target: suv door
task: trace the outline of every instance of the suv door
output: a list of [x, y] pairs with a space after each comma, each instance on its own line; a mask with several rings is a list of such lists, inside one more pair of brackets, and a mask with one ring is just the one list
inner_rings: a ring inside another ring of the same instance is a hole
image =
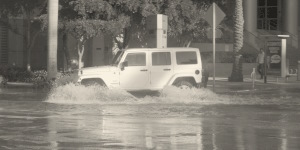
[[171, 59], [171, 52], [152, 52], [151, 54], [152, 62], [151, 60], [150, 71], [151, 69], [150, 78], [150, 85], [152, 89], [162, 89], [167, 83], [173, 74], [173, 69]]
[[149, 70], [147, 62], [146, 52], [130, 52], [126, 54], [124, 61], [125, 63], [126, 61], [128, 65], [122, 70], [120, 72], [120, 84], [121, 88], [128, 90], [140, 90], [147, 89], [149, 85]]

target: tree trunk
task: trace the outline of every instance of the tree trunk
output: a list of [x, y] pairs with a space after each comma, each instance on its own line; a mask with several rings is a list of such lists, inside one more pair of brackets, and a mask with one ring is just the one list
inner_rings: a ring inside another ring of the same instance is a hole
[[234, 82], [243, 82], [242, 65], [241, 56], [239, 53], [239, 52], [243, 46], [243, 36], [244, 24], [243, 11], [242, 0], [235, 0], [235, 4], [234, 21], [234, 37], [233, 54], [234, 60], [233, 64], [232, 73], [230, 77], [229, 76], [229, 81]]
[[71, 62], [70, 55], [68, 44], [68, 37], [67, 33], [63, 33], [63, 51], [66, 61], [66, 65], [68, 70], [72, 69], [71, 68], [71, 64], [70, 66]]
[[80, 68], [84, 67], [83, 56], [85, 49], [84, 44], [86, 43], [81, 41], [80, 42], [79, 41], [77, 45], [78, 53], [78, 57], [79, 55], [78, 62], [78, 69], [82, 69]]
[[[27, 47], [26, 45], [27, 53], [27, 57], [26, 55], [27, 59], [27, 71], [31, 71], [31, 56], [32, 50], [35, 44], [36, 40], [36, 39], [41, 31], [37, 31], [32, 37], [32, 35], [30, 32], [28, 38], [30, 38], [26, 41], [29, 43], [26, 43]], [[28, 30], [30, 30], [29, 28]]]
[[48, 20], [49, 24], [48, 31], [48, 66], [47, 64], [48, 77], [47, 75], [48, 80], [51, 80], [56, 78], [57, 72], [57, 47], [58, 29], [58, 13], [59, 1], [57, 0], [48, 0]]
[[123, 38], [124, 36], [123, 41], [123, 47], [121, 48], [125, 49], [128, 48], [129, 41], [131, 36], [131, 29], [130, 28], [126, 28], [124, 29], [124, 33]]

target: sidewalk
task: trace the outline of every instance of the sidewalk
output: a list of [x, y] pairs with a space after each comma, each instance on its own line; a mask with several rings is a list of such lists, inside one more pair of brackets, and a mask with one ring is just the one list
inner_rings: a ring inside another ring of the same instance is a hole
[[[288, 80], [285, 78], [279, 78], [273, 77], [271, 76], [267, 77], [267, 81], [268, 82], [264, 83], [264, 79], [256, 79], [253, 84], [253, 82], [250, 76], [244, 76], [244, 82], [230, 82], [228, 81], [228, 77], [215, 77], [215, 92], [218, 93], [230, 93], [235, 92], [233, 93], [242, 92], [252, 92], [265, 91], [267, 90], [272, 91], [273, 88], [275, 92], [279, 89], [291, 89], [298, 90], [300, 94], [300, 81], [298, 81], [296, 76], [289, 77]], [[213, 90], [213, 77], [209, 77], [208, 86], [209, 89]]]

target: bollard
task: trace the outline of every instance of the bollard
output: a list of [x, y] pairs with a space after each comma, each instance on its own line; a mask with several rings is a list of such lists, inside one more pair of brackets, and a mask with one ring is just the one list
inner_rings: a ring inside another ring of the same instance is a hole
[[300, 61], [298, 61], [298, 65], [297, 76], [297, 80], [300, 81]]
[[253, 70], [251, 74], [252, 83], [252, 87], [254, 90], [255, 84], [256, 75], [255, 70], [257, 69], [253, 68]]

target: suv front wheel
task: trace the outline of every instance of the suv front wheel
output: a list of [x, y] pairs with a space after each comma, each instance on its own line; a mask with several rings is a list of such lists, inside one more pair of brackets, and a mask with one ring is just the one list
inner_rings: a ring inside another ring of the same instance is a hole
[[187, 81], [181, 80], [183, 81], [178, 81], [175, 85], [175, 86], [180, 88], [181, 89], [191, 89], [193, 86], [193, 84]]
[[104, 84], [103, 80], [99, 79], [85, 79], [81, 81], [81, 84], [85, 86], [90, 86], [94, 85], [99, 86], [105, 86], [105, 82]]

